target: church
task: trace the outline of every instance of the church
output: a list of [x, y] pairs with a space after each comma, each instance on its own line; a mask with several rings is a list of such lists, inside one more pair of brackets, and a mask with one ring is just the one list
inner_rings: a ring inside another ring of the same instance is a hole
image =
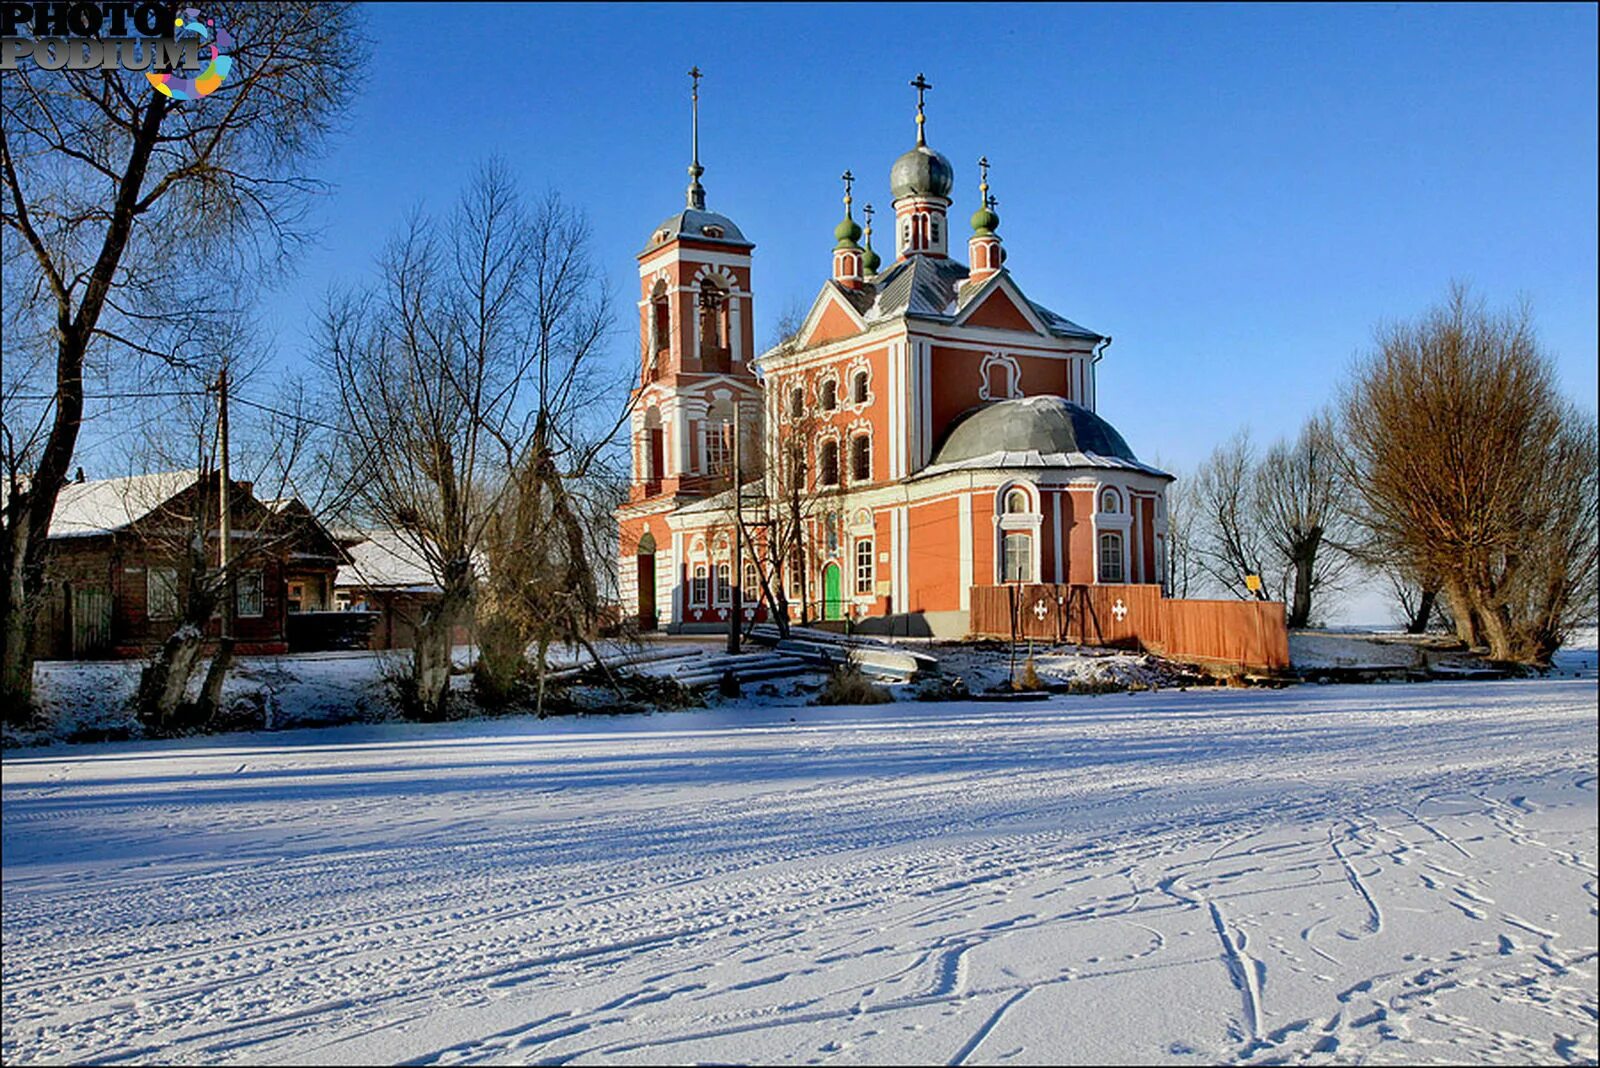
[[1097, 413], [1096, 371], [1112, 340], [1030, 299], [1009, 267], [984, 159], [978, 161], [963, 263], [950, 212], [956, 201], [954, 167], [926, 137], [925, 78], [916, 77], [915, 143], [888, 168], [894, 254], [888, 261], [873, 248], [871, 204], [855, 219], [853, 174], [844, 173], [844, 216], [835, 229], [830, 272], [797, 331], [767, 352], [755, 351], [751, 243], [731, 216], [708, 209], [698, 152], [698, 68], [692, 95], [694, 142], [686, 207], [656, 225], [639, 254], [641, 367], [631, 410], [632, 479], [628, 500], [618, 511], [622, 611], [644, 630], [723, 631], [736, 616], [748, 623], [782, 613], [795, 622], [847, 621], [861, 631], [952, 637], [968, 634], [975, 588], [1022, 584], [1161, 586], [1166, 570], [1166, 488], [1173, 476], [1140, 461], [1119, 432]]

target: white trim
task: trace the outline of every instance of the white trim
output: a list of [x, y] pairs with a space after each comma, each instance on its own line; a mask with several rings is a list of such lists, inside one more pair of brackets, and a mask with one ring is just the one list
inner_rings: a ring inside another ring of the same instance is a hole
[[737, 253], [712, 251], [695, 248], [679, 247], [677, 238], [639, 260], [641, 277], [661, 269], [673, 262], [704, 264], [730, 268], [749, 267], [751, 263], [751, 251]]
[[960, 607], [962, 611], [970, 610], [974, 563], [973, 557], [972, 500], [970, 493], [962, 493], [958, 498], [959, 552], [959, 575]]
[[1055, 582], [1060, 585], [1066, 582], [1066, 570], [1063, 552], [1062, 509], [1062, 497], [1065, 491], [1057, 490], [1053, 492], [1053, 543], [1055, 562]]
[[[1051, 336], [1048, 327], [1033, 309], [1031, 305], [1007, 272], [1002, 271], [988, 278], [954, 316], [951, 325], [959, 327], [964, 325], [974, 311], [980, 307], [998, 291], [1003, 289], [1037, 335]], [[1018, 331], [1008, 331], [1014, 335]]]

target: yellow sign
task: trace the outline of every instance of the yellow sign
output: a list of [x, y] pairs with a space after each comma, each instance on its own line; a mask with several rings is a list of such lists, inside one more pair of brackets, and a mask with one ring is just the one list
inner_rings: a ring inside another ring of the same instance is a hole
[[1256, 574], [1248, 574], [1245, 578], [1245, 584], [1248, 591], [1253, 592], [1259, 592], [1262, 587], [1262, 581], [1260, 576]]

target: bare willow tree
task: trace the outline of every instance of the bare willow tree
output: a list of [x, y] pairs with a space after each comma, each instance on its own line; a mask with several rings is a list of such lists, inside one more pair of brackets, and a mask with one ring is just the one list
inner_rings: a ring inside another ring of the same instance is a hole
[[465, 620], [487, 574], [490, 620], [509, 629], [505, 644], [490, 653], [519, 655], [528, 638], [580, 636], [594, 625], [599, 606], [585, 512], [574, 494], [622, 423], [615, 408], [595, 402], [609, 384], [600, 359], [613, 316], [602, 281], [591, 260], [589, 226], [553, 192], [529, 210], [505, 164], [491, 161], [473, 178], [453, 212], [442, 221], [414, 213], [382, 255], [379, 284], [331, 298], [324, 317], [326, 368], [339, 399], [343, 467], [353, 481], [358, 518], [393, 530], [427, 566], [441, 594], [422, 614], [413, 656], [411, 712], [426, 719], [447, 714], [452, 628]]
[[[57, 498], [72, 465], [85, 410], [85, 382], [94, 360], [103, 359], [117, 382], [116, 360], [135, 354], [177, 362], [203, 347], [206, 313], [240, 294], [239, 282], [285, 262], [307, 237], [306, 196], [317, 188], [304, 170], [335, 125], [358, 84], [365, 51], [355, 4], [291, 2], [219, 3], [206, 10], [234, 36], [233, 67], [222, 86], [205, 98], [179, 102], [155, 91], [142, 72], [19, 68], [0, 75], [0, 223], [4, 227], [6, 388], [0, 413], [0, 456], [6, 496], [0, 514], [0, 706], [15, 713], [32, 703], [31, 634], [43, 587], [47, 535]], [[14, 390], [12, 368], [36, 369], [43, 393]]]
[[1301, 629], [1311, 622], [1315, 597], [1320, 604], [1348, 573], [1352, 565], [1350, 522], [1346, 506], [1347, 488], [1343, 476], [1338, 436], [1331, 415], [1321, 412], [1307, 421], [1293, 442], [1279, 441], [1266, 452], [1255, 474], [1256, 512], [1288, 595], [1288, 626]]
[[1440, 584], [1461, 638], [1502, 660], [1546, 663], [1568, 627], [1595, 610], [1597, 430], [1593, 416], [1582, 414], [1558, 394], [1551, 362], [1538, 346], [1528, 308], [1493, 314], [1463, 286], [1455, 285], [1446, 299], [1416, 320], [1382, 327], [1373, 353], [1358, 362], [1344, 391], [1342, 408], [1349, 446], [1350, 478], [1365, 506], [1361, 516], [1377, 549], [1409, 574], [1431, 577]]

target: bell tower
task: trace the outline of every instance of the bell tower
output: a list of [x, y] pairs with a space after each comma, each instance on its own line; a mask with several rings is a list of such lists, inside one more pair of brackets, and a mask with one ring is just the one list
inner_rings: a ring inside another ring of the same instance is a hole
[[744, 421], [758, 418], [760, 389], [753, 372], [754, 336], [751, 258], [753, 246], [730, 218], [708, 209], [698, 142], [698, 86], [703, 73], [696, 66], [688, 72], [691, 79], [691, 161], [685, 207], [656, 225], [639, 256], [640, 378], [634, 390], [632, 500], [702, 496], [728, 487], [733, 415], [737, 401]]

